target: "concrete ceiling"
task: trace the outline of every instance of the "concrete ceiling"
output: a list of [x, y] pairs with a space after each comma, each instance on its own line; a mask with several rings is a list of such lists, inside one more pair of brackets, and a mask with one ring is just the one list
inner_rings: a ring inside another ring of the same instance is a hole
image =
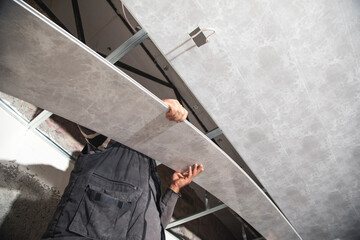
[[187, 39], [190, 32], [198, 26], [215, 28], [216, 32], [203, 47], [191, 49], [170, 63], [194, 93], [265, 187], [283, 212], [304, 239], [359, 239], [360, 209], [360, 159], [360, 118], [359, 114], [360, 104], [359, 62], [360, 58], [360, 1], [262, 1], [240, 1], [236, 0], [222, 1], [173, 1], [150, 0], [138, 1], [124, 0], [125, 5], [139, 22], [162, 52], [166, 53]]

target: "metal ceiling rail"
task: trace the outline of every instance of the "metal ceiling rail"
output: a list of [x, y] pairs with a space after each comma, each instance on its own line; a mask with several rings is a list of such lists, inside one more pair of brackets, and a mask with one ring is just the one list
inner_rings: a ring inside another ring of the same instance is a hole
[[41, 113], [32, 120], [29, 122], [28, 126], [27, 126], [29, 130], [35, 129], [36, 128], [47, 119], [54, 113], [52, 113], [46, 110], [43, 110]]
[[114, 64], [120, 59], [124, 56], [130, 51], [143, 42], [148, 36], [146, 32], [142, 29], [135, 33], [135, 34], [122, 44], [110, 54], [105, 58], [113, 64]]
[[82, 24], [80, 12], [78, 2], [78, 0], [72, 0], [72, 5], [75, 19], [77, 31], [78, 38], [84, 43], [85, 43], [85, 37]]
[[181, 225], [185, 223], [196, 219], [207, 215], [223, 209], [227, 207], [225, 204], [221, 204], [221, 205], [211, 208], [196, 214], [190, 216], [183, 219], [179, 220], [169, 223], [166, 229], [169, 229], [179, 225]]
[[223, 133], [221, 129], [219, 128], [217, 128], [205, 134], [208, 138], [212, 139], [222, 134]]
[[173, 86], [169, 83], [162, 80], [149, 74], [131, 66], [122, 62], [119, 61], [115, 63], [115, 65], [121, 68], [129, 71], [143, 77], [147, 79], [155, 82], [167, 87], [174, 89], [174, 86]]

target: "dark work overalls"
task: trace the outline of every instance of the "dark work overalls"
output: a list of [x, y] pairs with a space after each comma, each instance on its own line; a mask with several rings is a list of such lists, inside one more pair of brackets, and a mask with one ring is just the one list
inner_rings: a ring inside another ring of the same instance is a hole
[[[43, 237], [45, 239], [53, 238], [60, 239], [101, 239], [108, 240], [117, 239], [136, 240], [145, 239], [146, 233], [146, 226], [145, 213], [149, 205], [152, 194], [148, 183], [151, 177], [156, 187], [156, 197], [155, 195], [156, 206], [161, 216], [160, 198], [161, 199], [160, 179], [156, 171], [156, 164], [154, 160], [117, 142], [114, 146], [101, 152], [80, 155], [71, 174], [69, 183], [64, 192], [53, 219], [50, 223], [46, 232]], [[161, 225], [161, 239], [165, 239], [164, 229]]]

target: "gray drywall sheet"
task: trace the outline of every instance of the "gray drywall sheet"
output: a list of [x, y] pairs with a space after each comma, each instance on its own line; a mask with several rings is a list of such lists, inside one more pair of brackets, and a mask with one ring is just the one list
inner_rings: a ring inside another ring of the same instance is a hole
[[84, 45], [22, 2], [1, 1], [0, 16], [0, 77], [0, 90], [43, 108], [75, 122], [100, 132], [133, 148], [142, 152], [176, 170], [180, 170], [193, 163], [204, 163], [205, 172], [196, 179], [196, 183], [208, 190], [240, 215], [262, 234], [266, 237], [275, 236], [279, 239], [301, 239], [295, 231], [274, 205], [244, 172], [222, 151], [188, 122], [178, 124], [169, 121], [164, 117], [167, 109], [163, 103], [129, 77]]
[[[212, 27], [217, 33], [209, 38], [209, 42], [199, 48], [195, 47], [174, 59], [171, 64], [215, 121], [270, 194], [285, 215], [304, 239], [360, 239], [360, 80], [360, 2], [356, 0], [319, 0], [313, 1], [293, 0], [230, 0], [226, 1], [214, 0], [175, 1], [149, 0], [136, 1], [124, 0], [125, 5], [136, 18], [162, 52], [167, 53], [189, 38], [188, 34], [198, 26], [202, 29]], [[191, 45], [187, 45], [176, 51], [180, 53]]]

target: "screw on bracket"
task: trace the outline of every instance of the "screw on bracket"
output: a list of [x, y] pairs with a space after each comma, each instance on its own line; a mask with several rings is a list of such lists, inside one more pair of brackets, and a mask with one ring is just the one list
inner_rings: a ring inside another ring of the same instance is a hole
[[199, 107], [198, 105], [194, 105], [192, 108], [196, 110], [200, 108]]

